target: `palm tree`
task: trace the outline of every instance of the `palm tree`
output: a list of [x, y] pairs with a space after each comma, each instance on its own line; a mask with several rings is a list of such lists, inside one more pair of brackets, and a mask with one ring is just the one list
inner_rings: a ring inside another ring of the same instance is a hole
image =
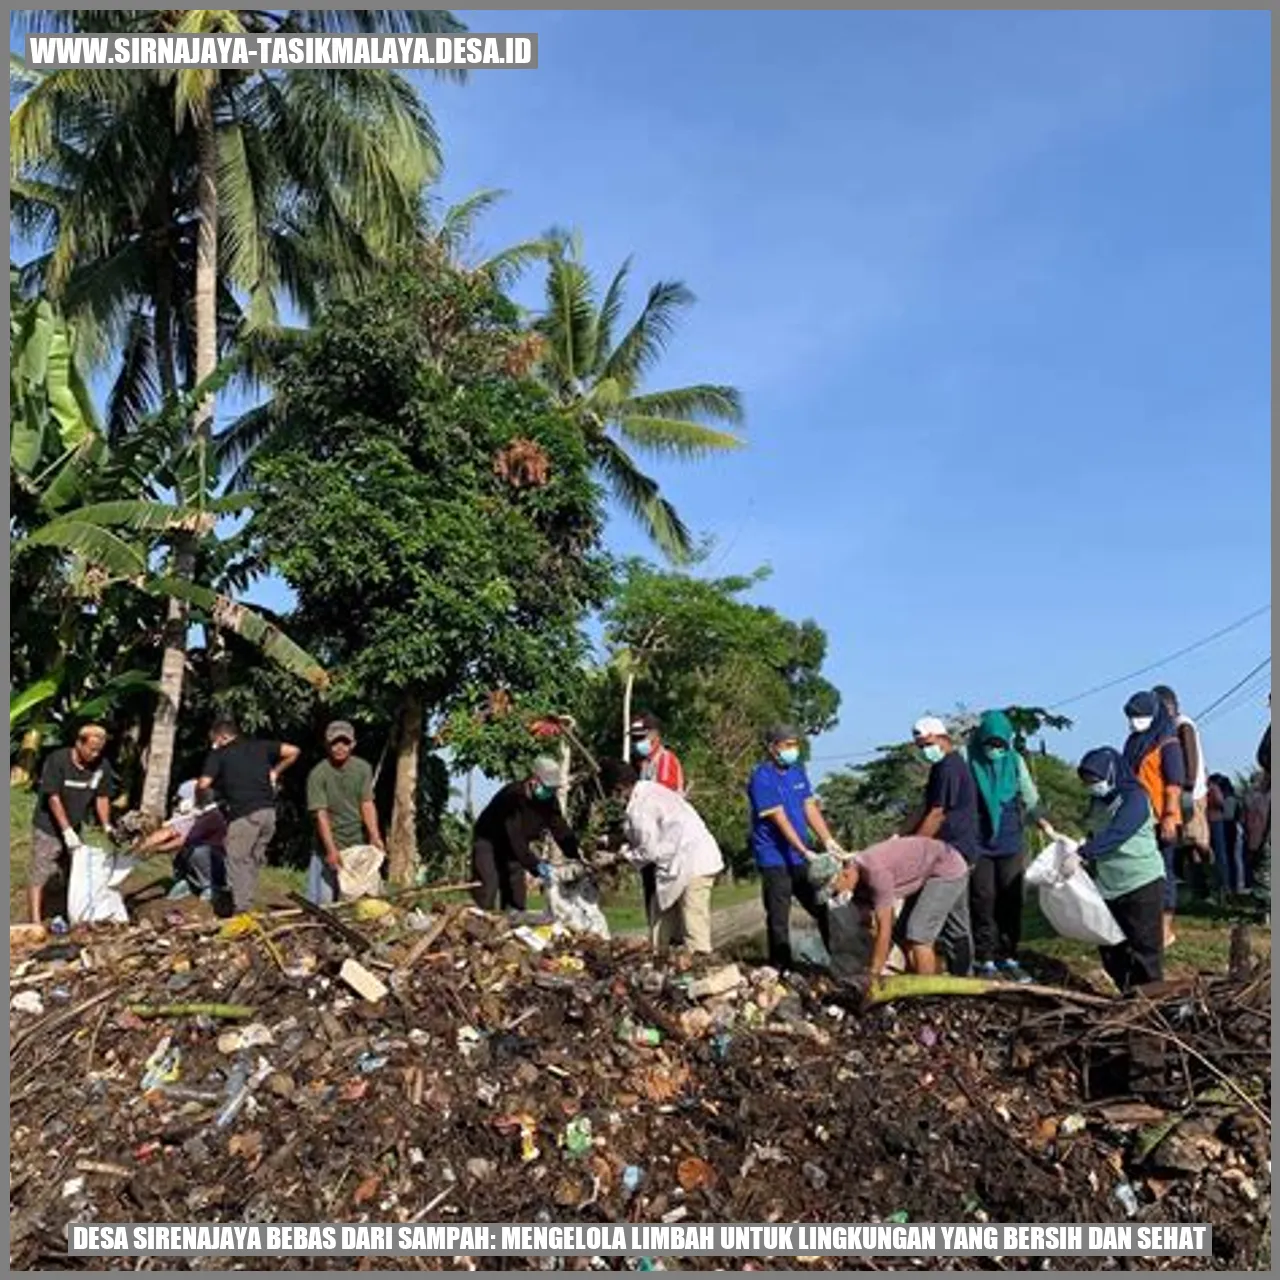
[[582, 260], [574, 238], [552, 231], [546, 290], [546, 310], [534, 326], [546, 342], [541, 373], [555, 400], [577, 421], [595, 465], [615, 497], [640, 523], [656, 544], [672, 561], [686, 561], [693, 550], [690, 532], [670, 503], [662, 497], [657, 482], [641, 470], [629, 452], [630, 447], [658, 456], [689, 460], [740, 447], [740, 436], [707, 425], [699, 419], [739, 426], [744, 419], [740, 395], [734, 387], [702, 383], [664, 391], [642, 392], [642, 382], [657, 362], [673, 332], [678, 313], [696, 300], [682, 282], [661, 282], [651, 288], [640, 316], [615, 342], [630, 266], [629, 259], [615, 274], [599, 303], [594, 279]]
[[[101, 350], [122, 349], [121, 374], [112, 397], [113, 427], [125, 430], [157, 395], [173, 393], [180, 365], [188, 389], [208, 381], [220, 351], [238, 332], [271, 331], [283, 296], [309, 314], [327, 294], [353, 289], [367, 272], [415, 232], [425, 185], [439, 170], [439, 144], [430, 116], [404, 77], [382, 69], [250, 72], [191, 69], [106, 74], [76, 69], [35, 76], [18, 66], [20, 101], [11, 114], [11, 182], [15, 222], [42, 237], [48, 249], [31, 269], [56, 298], [97, 327]], [[153, 30], [189, 33], [434, 32], [464, 29], [446, 10], [33, 11], [15, 19], [19, 27], [106, 32]], [[187, 603], [176, 593], [171, 600], [143, 809], [160, 813], [168, 790], [185, 669]], [[191, 434], [206, 446], [211, 438], [215, 403], [210, 395], [195, 403]], [[196, 553], [190, 537], [175, 542], [173, 578], [188, 581]]]

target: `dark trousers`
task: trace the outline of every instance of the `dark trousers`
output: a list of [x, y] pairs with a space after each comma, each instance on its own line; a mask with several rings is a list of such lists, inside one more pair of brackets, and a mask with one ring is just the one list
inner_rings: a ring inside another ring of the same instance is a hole
[[1015, 959], [1021, 938], [1025, 863], [1024, 854], [1001, 857], [980, 856], [973, 866], [970, 877], [970, 902], [971, 924], [975, 957], [978, 963]]
[[817, 923], [825, 947], [829, 940], [829, 926], [827, 906], [817, 901], [817, 889], [810, 883], [806, 867], [766, 868], [761, 870], [762, 895], [766, 918], [769, 963], [780, 971], [792, 968], [792, 954], [789, 925], [791, 907], [793, 897]]
[[[656, 898], [657, 894], [657, 868], [651, 863], [645, 863], [640, 868], [645, 914], [645, 920], [651, 922], [657, 918]], [[683, 919], [674, 922], [670, 945], [681, 945], [685, 940]]]
[[472, 879], [480, 881], [480, 887], [472, 891], [474, 900], [483, 910], [491, 911], [500, 903], [503, 909], [526, 910], [527, 894], [526, 868], [504, 848], [484, 839], [478, 839], [473, 843], [472, 860]]
[[1107, 901], [1107, 905], [1125, 937], [1125, 942], [1099, 949], [1102, 966], [1123, 993], [1135, 986], [1162, 980], [1164, 880], [1156, 880], [1128, 894]]

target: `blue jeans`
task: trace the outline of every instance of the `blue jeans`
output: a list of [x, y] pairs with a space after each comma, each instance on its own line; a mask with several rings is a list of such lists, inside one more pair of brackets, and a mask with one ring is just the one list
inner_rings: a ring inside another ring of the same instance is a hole
[[1173, 844], [1168, 845], [1161, 843], [1160, 848], [1164, 863], [1165, 871], [1163, 899], [1163, 910], [1172, 912], [1176, 909], [1178, 895], [1177, 888], [1176, 863], [1177, 847]]
[[227, 884], [224, 851], [220, 848], [203, 844], [192, 847], [184, 847], [175, 860], [174, 869], [177, 876], [187, 881], [193, 893], [200, 894], [213, 889], [225, 889]]
[[1221, 888], [1230, 894], [1243, 892], [1246, 886], [1245, 870], [1238, 837], [1234, 824], [1230, 825], [1225, 820], [1210, 822], [1211, 843]]
[[339, 894], [337, 871], [326, 863], [322, 854], [318, 852], [313, 852], [308, 870], [307, 899], [315, 905], [329, 906], [338, 900]]

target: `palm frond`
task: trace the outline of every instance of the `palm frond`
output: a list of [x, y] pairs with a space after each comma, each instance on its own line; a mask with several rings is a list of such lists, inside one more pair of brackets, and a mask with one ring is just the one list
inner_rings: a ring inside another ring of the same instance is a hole
[[483, 189], [446, 208], [430, 237], [441, 247], [449, 258], [455, 258], [471, 244], [478, 220], [508, 194], [504, 189]]
[[596, 365], [592, 372], [597, 374], [601, 372], [613, 347], [613, 336], [625, 299], [625, 288], [632, 261], [629, 256], [615, 274], [608, 288], [597, 319], [597, 342]]
[[547, 310], [538, 323], [538, 328], [548, 340], [550, 360], [556, 381], [562, 391], [574, 390], [595, 364], [596, 335], [592, 279], [587, 269], [580, 263], [556, 251], [551, 257], [546, 284]]
[[625, 412], [612, 419], [620, 434], [633, 444], [656, 455], [676, 457], [685, 460], [697, 460], [710, 454], [729, 451], [742, 447], [743, 443], [737, 436], [687, 420], [641, 415]]
[[112, 385], [107, 404], [107, 436], [111, 443], [116, 444], [132, 431], [156, 402], [159, 396], [159, 384], [156, 369], [154, 345], [154, 325], [150, 316], [138, 307], [130, 320], [119, 371]]
[[667, 558], [676, 564], [687, 563], [695, 550], [691, 533], [671, 504], [661, 496], [657, 482], [640, 471], [626, 452], [614, 442], [606, 438], [599, 441], [593, 451], [593, 458], [607, 482], [611, 492], [620, 505], [632, 515]]
[[631, 396], [624, 407], [627, 414], [650, 415], [669, 418], [702, 418], [739, 425], [744, 421], [744, 411], [740, 392], [735, 387], [713, 384], [696, 384], [690, 386]]
[[609, 355], [600, 370], [600, 377], [615, 378], [628, 392], [638, 387], [644, 375], [657, 362], [674, 330], [678, 311], [691, 305], [696, 300], [691, 291], [681, 282], [660, 282], [652, 287], [640, 316]]

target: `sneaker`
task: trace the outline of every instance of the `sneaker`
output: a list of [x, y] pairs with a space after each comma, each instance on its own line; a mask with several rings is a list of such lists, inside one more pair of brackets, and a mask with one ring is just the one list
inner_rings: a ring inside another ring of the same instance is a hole
[[974, 968], [974, 976], [982, 979], [993, 980], [997, 979], [1000, 975], [994, 962], [989, 961], [977, 963]]
[[999, 968], [1002, 976], [1010, 981], [1021, 984], [1027, 984], [1033, 981], [1032, 977], [1020, 966], [1016, 960], [1011, 959], [1000, 962]]
[[174, 901], [181, 900], [192, 896], [192, 892], [188, 882], [184, 879], [178, 879], [171, 887], [166, 896], [167, 900]]

